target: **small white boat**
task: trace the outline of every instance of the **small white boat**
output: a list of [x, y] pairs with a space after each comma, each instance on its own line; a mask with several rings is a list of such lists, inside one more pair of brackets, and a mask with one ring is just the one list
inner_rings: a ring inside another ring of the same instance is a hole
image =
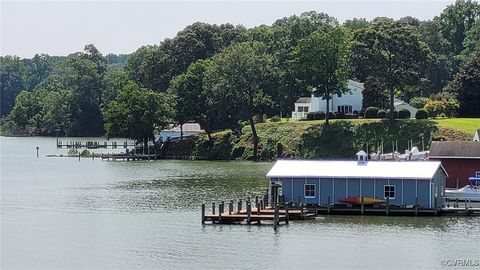
[[469, 178], [470, 184], [471, 185], [467, 185], [462, 188], [458, 189], [446, 189], [445, 192], [445, 197], [450, 200], [469, 201], [476, 202], [480, 202], [480, 178], [472, 177]]

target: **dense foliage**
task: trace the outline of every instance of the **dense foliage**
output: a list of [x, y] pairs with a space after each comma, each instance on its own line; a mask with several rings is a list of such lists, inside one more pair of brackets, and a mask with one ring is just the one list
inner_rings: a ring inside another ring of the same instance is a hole
[[[474, 0], [458, 0], [432, 20], [422, 21], [410, 16], [396, 20], [385, 18], [348, 20], [341, 24], [328, 14], [312, 11], [279, 19], [271, 25], [263, 25], [249, 29], [229, 24], [218, 25], [198, 22], [188, 26], [174, 37], [164, 40], [158, 44], [143, 46], [130, 55], [101, 54], [92, 44], [86, 45], [84, 50], [64, 57], [36, 55], [31, 59], [21, 59], [15, 56], [0, 56], [0, 109], [1, 123], [25, 134], [88, 136], [92, 135], [123, 136], [139, 140], [152, 137], [155, 131], [170, 123], [182, 124], [191, 121], [198, 122], [209, 136], [205, 147], [215, 147], [210, 134], [218, 130], [232, 129], [232, 136], [243, 136], [246, 120], [251, 132], [252, 156], [262, 155], [261, 142], [262, 135], [255, 131], [256, 115], [289, 116], [297, 98], [313, 93], [328, 100], [333, 94], [345, 92], [348, 77], [366, 84], [363, 92], [364, 108], [359, 114], [363, 117], [365, 108], [375, 107], [393, 118], [393, 98], [397, 97], [429, 112], [432, 115], [480, 117], [480, 40], [480, 5]], [[309, 118], [345, 116], [332, 114], [326, 107], [327, 114], [310, 114]], [[369, 116], [374, 118], [378, 116], [378, 110]], [[275, 141], [268, 141], [269, 145], [275, 146]]]

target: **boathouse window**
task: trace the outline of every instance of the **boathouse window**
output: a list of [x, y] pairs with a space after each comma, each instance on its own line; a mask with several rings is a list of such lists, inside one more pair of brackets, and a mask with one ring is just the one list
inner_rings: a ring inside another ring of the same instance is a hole
[[306, 197], [315, 197], [316, 187], [316, 185], [314, 184], [305, 184], [304, 191], [305, 198]]
[[480, 178], [480, 171], [476, 171], [475, 173], [475, 177], [478, 178]]
[[389, 199], [395, 199], [395, 185], [384, 185], [384, 197], [386, 200], [387, 196]]

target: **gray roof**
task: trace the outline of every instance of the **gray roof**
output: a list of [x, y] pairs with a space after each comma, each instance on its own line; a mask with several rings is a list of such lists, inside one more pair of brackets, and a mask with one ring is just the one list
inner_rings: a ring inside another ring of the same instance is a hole
[[311, 101], [311, 97], [301, 97], [295, 102], [298, 103], [310, 103]]
[[470, 141], [433, 141], [430, 148], [429, 155], [430, 158], [459, 158], [476, 159], [480, 159], [480, 142]]

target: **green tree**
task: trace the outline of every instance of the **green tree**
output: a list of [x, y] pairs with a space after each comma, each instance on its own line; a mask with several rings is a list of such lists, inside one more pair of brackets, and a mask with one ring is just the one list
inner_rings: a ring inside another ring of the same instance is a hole
[[459, 55], [465, 48], [463, 43], [467, 32], [472, 28], [476, 20], [478, 20], [480, 15], [480, 5], [476, 1], [470, 0], [458, 0], [453, 4], [448, 6], [442, 13], [439, 20], [440, 24], [440, 29], [444, 37], [449, 41], [451, 50], [454, 55]]
[[459, 114], [464, 117], [480, 117], [480, 44], [479, 44], [469, 58], [462, 63], [459, 71], [454, 77], [451, 87], [451, 91], [456, 92], [460, 103]]
[[103, 113], [105, 122], [105, 135], [107, 138], [116, 137], [124, 137], [134, 139], [138, 142], [143, 141], [147, 141], [154, 138], [154, 131], [163, 129], [170, 123], [173, 115], [172, 101], [170, 97], [164, 93], [157, 93], [148, 89], [143, 88], [131, 81], [124, 86], [115, 99], [111, 102]]
[[272, 106], [272, 101], [271, 94], [274, 90], [278, 81], [277, 71], [274, 65], [274, 58], [266, 52], [266, 48], [264, 44], [259, 42], [245, 42], [230, 46], [221, 53], [215, 55], [212, 59], [212, 66], [206, 70], [205, 78], [206, 88], [212, 92], [212, 97], [222, 102], [225, 109], [230, 115], [234, 119], [238, 117], [249, 121], [252, 133], [253, 151], [253, 159], [257, 160], [259, 137], [255, 127], [254, 114], [263, 114], [265, 110]]
[[[396, 91], [400, 92], [405, 87], [417, 85], [424, 76], [427, 61], [430, 52], [428, 46], [422, 42], [411, 26], [403, 22], [396, 22], [390, 19], [378, 19], [368, 27], [355, 32], [352, 44], [352, 56], [351, 61], [357, 78], [363, 81], [369, 76], [375, 78], [380, 84], [384, 86], [389, 95], [390, 103], [390, 110], [394, 112], [394, 96]], [[394, 115], [390, 113], [390, 118], [391, 124], [394, 120]]]
[[336, 27], [325, 31], [318, 31], [299, 41], [294, 52], [295, 57], [293, 64], [298, 78], [306, 88], [314, 88], [314, 93], [326, 100], [326, 105], [325, 124], [329, 125], [329, 111], [330, 101], [333, 95], [340, 95], [348, 90], [347, 85], [347, 73], [348, 41], [346, 37], [346, 33], [341, 28]]
[[15, 102], [16, 96], [21, 92], [19, 91], [25, 90], [26, 86], [25, 78], [26, 76], [26, 68], [20, 58], [15, 56], [6, 56], [4, 57], [0, 57], [0, 117], [3, 117], [9, 114], [13, 107]]
[[211, 67], [211, 60], [198, 60], [189, 66], [185, 73], [177, 76], [171, 82], [169, 91], [173, 93], [176, 99], [175, 116], [175, 121], [180, 124], [190, 121], [198, 122], [202, 128], [206, 132], [210, 142], [212, 142], [212, 138], [211, 135], [212, 131], [218, 128], [224, 128], [223, 124], [220, 118], [221, 112], [224, 109], [220, 107], [221, 102], [219, 102], [211, 95], [209, 90], [205, 86], [205, 74], [207, 69]]

